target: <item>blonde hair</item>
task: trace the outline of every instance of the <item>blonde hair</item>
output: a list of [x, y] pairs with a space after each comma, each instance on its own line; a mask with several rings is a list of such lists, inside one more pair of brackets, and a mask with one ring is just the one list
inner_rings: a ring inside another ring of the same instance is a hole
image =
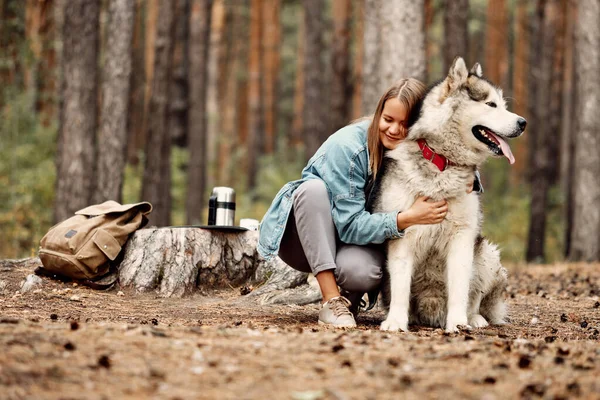
[[388, 99], [396, 98], [406, 107], [409, 117], [409, 124], [413, 118], [414, 108], [424, 96], [426, 92], [426, 86], [419, 80], [412, 78], [406, 78], [398, 81], [390, 87], [380, 99], [368, 130], [367, 137], [367, 142], [370, 160], [370, 166], [373, 180], [375, 180], [378, 171], [382, 164], [384, 147], [380, 140], [379, 129], [379, 123], [385, 104]]

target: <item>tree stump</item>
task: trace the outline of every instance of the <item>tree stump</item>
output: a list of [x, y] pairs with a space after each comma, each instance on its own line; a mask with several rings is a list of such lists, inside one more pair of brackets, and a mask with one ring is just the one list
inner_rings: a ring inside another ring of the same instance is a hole
[[120, 285], [141, 292], [156, 290], [161, 297], [182, 297], [203, 288], [222, 288], [250, 284], [259, 285], [258, 289], [251, 293], [250, 297], [263, 296], [264, 302], [281, 302], [281, 295], [264, 297], [268, 293], [276, 291], [280, 292], [306, 284], [308, 274], [294, 270], [278, 258], [274, 258], [268, 261], [259, 256], [256, 249], [258, 241], [258, 231], [228, 232], [191, 227], [145, 228], [137, 231], [127, 241], [118, 273]]

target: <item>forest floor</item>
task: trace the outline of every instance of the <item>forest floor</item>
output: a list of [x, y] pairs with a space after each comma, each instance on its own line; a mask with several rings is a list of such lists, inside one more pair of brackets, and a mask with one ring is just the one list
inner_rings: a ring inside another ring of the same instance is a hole
[[511, 323], [505, 326], [483, 328], [464, 333], [447, 335], [441, 330], [413, 326], [410, 333], [389, 333], [378, 331], [378, 325], [385, 315], [380, 311], [359, 314], [357, 330], [338, 330], [317, 325], [318, 306], [261, 305], [240, 295], [239, 289], [213, 292], [182, 299], [163, 299], [151, 294], [112, 291], [101, 292], [44, 278], [41, 288], [23, 295], [17, 292], [24, 277], [32, 272], [34, 265], [26, 262], [11, 266], [0, 263], [0, 399], [294, 399], [298, 400], [428, 398], [502, 399], [507, 398], [599, 398], [600, 394], [600, 265], [567, 264], [511, 267], [508, 297]]

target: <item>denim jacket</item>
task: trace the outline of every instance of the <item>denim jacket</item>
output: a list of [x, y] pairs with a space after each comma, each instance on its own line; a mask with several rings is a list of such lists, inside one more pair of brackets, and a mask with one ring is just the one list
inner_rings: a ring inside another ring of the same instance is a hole
[[382, 243], [387, 239], [394, 239], [402, 237], [404, 232], [397, 229], [397, 211], [386, 213], [370, 213], [365, 210], [365, 188], [371, 176], [367, 143], [367, 131], [371, 121], [369, 120], [346, 126], [330, 136], [316, 152], [302, 172], [301, 179], [287, 183], [277, 194], [261, 222], [259, 235], [258, 250], [262, 257], [269, 258], [278, 253], [280, 244], [293, 203], [293, 193], [303, 183], [311, 179], [320, 179], [325, 183], [329, 195], [332, 217], [340, 239], [344, 243], [361, 245]]

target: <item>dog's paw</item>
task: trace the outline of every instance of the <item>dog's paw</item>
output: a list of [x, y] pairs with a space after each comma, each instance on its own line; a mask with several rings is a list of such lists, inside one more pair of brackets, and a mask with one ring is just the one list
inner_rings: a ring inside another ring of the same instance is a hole
[[471, 328], [468, 324], [466, 315], [463, 317], [453, 317], [449, 315], [447, 319], [446, 324], [445, 331], [449, 333], [455, 333], [460, 331], [461, 330], [467, 330]]
[[380, 330], [385, 331], [401, 331], [408, 332], [408, 320], [402, 321], [398, 319], [388, 318], [384, 321], [383, 321], [380, 327]]
[[470, 325], [475, 328], [481, 328], [485, 327], [489, 325], [485, 318], [483, 316], [479, 314], [474, 314], [469, 320], [469, 325]]

